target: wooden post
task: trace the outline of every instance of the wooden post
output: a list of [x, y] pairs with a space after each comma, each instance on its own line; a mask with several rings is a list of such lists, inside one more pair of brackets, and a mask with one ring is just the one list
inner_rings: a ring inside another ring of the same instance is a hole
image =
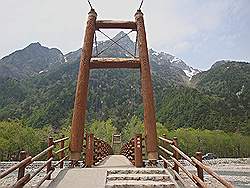
[[[47, 165], [47, 174], [51, 171], [52, 167], [52, 162], [50, 161]], [[52, 149], [48, 151], [47, 156], [47, 160], [49, 160], [52, 156], [53, 158]], [[51, 137], [49, 137], [48, 142], [48, 147], [52, 146], [53, 144], [53, 138]], [[49, 175], [47, 179], [48, 180], [52, 179], [51, 178], [51, 175]]]
[[[198, 165], [196, 165], [197, 170], [197, 174], [199, 178], [203, 181], [204, 181], [203, 169]], [[195, 157], [195, 158], [201, 162], [202, 162], [202, 152], [196, 152]], [[200, 187], [199, 184], [198, 186]]]
[[157, 145], [157, 141], [156, 122], [155, 111], [154, 100], [152, 83], [150, 69], [148, 52], [146, 36], [145, 28], [144, 24], [143, 13], [139, 10], [138, 9], [135, 15], [135, 20], [137, 28], [138, 41], [139, 53], [139, 58], [141, 66], [141, 86], [144, 108], [144, 124], [146, 140], [146, 147], [148, 155], [148, 160], [153, 166], [156, 162], [158, 158]]
[[[167, 149], [168, 144], [164, 141], [162, 141], [163, 143], [163, 147]], [[164, 168], [167, 168], [168, 167], [166, 162], [164, 160]], [[167, 139], [167, 138], [166, 134], [163, 134], [163, 138]], [[164, 156], [167, 160], [167, 155], [164, 154]]]
[[94, 153], [93, 155], [94, 149], [94, 136], [91, 132], [90, 134], [88, 134], [87, 138], [86, 153], [86, 167], [90, 167], [89, 168], [93, 165], [93, 157]]
[[142, 134], [136, 134], [135, 138], [134, 139], [135, 156], [135, 166], [137, 167], [141, 167], [143, 166], [142, 153]]
[[82, 50], [80, 62], [76, 92], [74, 106], [72, 122], [71, 130], [70, 147], [70, 160], [74, 161], [78, 161], [80, 158], [82, 149], [84, 132], [84, 128], [85, 118], [87, 106], [88, 84], [89, 80], [90, 62], [92, 56], [93, 42], [95, 30], [95, 24], [97, 15], [93, 8], [91, 10], [88, 15], [88, 19], [85, 32], [84, 43]]
[[[174, 150], [173, 152], [173, 156], [177, 161], [179, 159], [179, 155], [177, 151]], [[179, 174], [179, 168], [177, 164], [175, 162], [174, 165], [173, 169]], [[174, 136], [173, 141], [174, 146], [178, 147], [178, 141], [176, 136], [175, 138]], [[177, 180], [178, 179], [175, 175], [175, 179]]]
[[[65, 151], [63, 151], [65, 150], [61, 151], [60, 155], [60, 159], [63, 159], [65, 156]], [[62, 140], [60, 144], [62, 150], [64, 148], [65, 144], [64, 145], [64, 140]], [[63, 168], [64, 162], [63, 160], [60, 164], [60, 168]], [[62, 139], [63, 138], [66, 136], [62, 135]]]
[[[18, 169], [18, 176], [17, 180], [20, 180], [23, 176], [24, 178], [26, 164], [24, 165]], [[25, 159], [26, 157], [26, 151], [21, 151], [19, 155], [19, 161], [21, 161]]]

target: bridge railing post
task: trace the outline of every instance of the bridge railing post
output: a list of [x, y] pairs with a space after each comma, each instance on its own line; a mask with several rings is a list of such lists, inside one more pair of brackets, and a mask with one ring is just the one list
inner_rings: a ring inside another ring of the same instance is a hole
[[143, 166], [142, 155], [142, 134], [136, 134], [135, 138], [134, 139], [135, 156], [135, 166], [137, 167], [141, 167]]
[[[203, 169], [198, 165], [196, 165], [197, 170], [197, 174], [199, 178], [203, 181], [204, 181]], [[202, 152], [196, 152], [195, 157], [195, 158], [201, 162], [202, 162]], [[198, 185], [199, 187], [201, 186], [199, 185]]]
[[[167, 148], [168, 144], [167, 143], [163, 141], [163, 143], [162, 143], [164, 148], [168, 149]], [[167, 168], [168, 166], [166, 162], [164, 160], [164, 168]], [[167, 139], [167, 138], [166, 134], [163, 134], [163, 138]]]
[[91, 132], [90, 134], [88, 134], [87, 138], [86, 153], [86, 167], [90, 167], [89, 168], [93, 165], [94, 149], [94, 136]]
[[[63, 159], [65, 156], [65, 152], [66, 151], [62, 150], [60, 154], [60, 159]], [[64, 148], [65, 144], [63, 139], [60, 144], [60, 148], [63, 149]], [[61, 161], [60, 164], [60, 168], [63, 168], [64, 162], [65, 161]], [[61, 138], [64, 138], [65, 137], [63, 134]]]
[[[177, 151], [175, 149], [173, 152], [173, 156], [177, 161], [179, 159], [179, 155]], [[177, 137], [174, 137], [173, 140], [173, 145], [177, 147], [178, 149], [178, 141]], [[179, 168], [177, 164], [178, 163], [174, 163], [174, 165], [173, 170], [175, 170], [179, 175]], [[175, 179], [179, 179], [176, 177], [175, 175]]]
[[[17, 180], [20, 180], [23, 176], [24, 178], [25, 170], [26, 165], [21, 166], [18, 170], [18, 175]], [[21, 161], [25, 159], [26, 157], [26, 151], [21, 151], [19, 155], [19, 161]]]
[[[52, 161], [50, 161], [49, 163], [48, 161], [47, 168], [47, 175], [52, 169]], [[48, 150], [47, 156], [47, 160], [49, 160], [52, 156], [53, 158], [53, 155], [52, 150]], [[49, 137], [48, 142], [48, 147], [52, 146], [53, 144], [53, 138], [51, 137]], [[48, 180], [52, 179], [51, 178], [51, 175], [49, 175], [47, 179]]]

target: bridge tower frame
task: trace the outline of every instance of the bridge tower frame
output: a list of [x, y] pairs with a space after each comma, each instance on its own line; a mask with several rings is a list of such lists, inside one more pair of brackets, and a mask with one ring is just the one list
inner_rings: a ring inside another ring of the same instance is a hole
[[[89, 13], [85, 33], [84, 42], [81, 55], [75, 98], [71, 129], [70, 150], [70, 160], [76, 161], [80, 160], [81, 151], [83, 146], [84, 126], [86, 115], [87, 106], [88, 86], [90, 69], [107, 68], [139, 68], [141, 77], [141, 91], [143, 99], [144, 109], [144, 124], [146, 148], [148, 159], [153, 163], [158, 159], [157, 144], [156, 122], [154, 100], [148, 53], [146, 34], [143, 15], [140, 9], [135, 13], [135, 21], [125, 21], [103, 20], [97, 20], [97, 15], [94, 9], [91, 9]], [[137, 32], [138, 46], [139, 58], [92, 58], [92, 54], [95, 30], [104, 29], [131, 29]]]

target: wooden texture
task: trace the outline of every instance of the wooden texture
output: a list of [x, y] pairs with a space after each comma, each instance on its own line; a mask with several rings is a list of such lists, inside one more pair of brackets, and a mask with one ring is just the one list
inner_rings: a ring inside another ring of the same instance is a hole
[[148, 159], [153, 166], [158, 158], [157, 145], [156, 119], [155, 115], [155, 111], [154, 100], [152, 82], [150, 69], [148, 52], [146, 34], [144, 23], [143, 15], [141, 11], [137, 10], [135, 17], [137, 27], [138, 45], [139, 53], [139, 57], [141, 65], [141, 84], [143, 100], [144, 110], [144, 123], [146, 142], [146, 148], [148, 155]]
[[136, 30], [136, 26], [135, 22], [131, 21], [127, 21], [111, 20], [97, 20], [96, 23], [96, 27], [97, 31], [99, 29], [103, 29], [101, 28], [106, 29], [131, 29]]
[[93, 44], [95, 29], [95, 23], [97, 15], [93, 9], [89, 12], [89, 14], [85, 32], [84, 43], [82, 50], [77, 84], [75, 98], [73, 114], [71, 130], [70, 151], [70, 159], [73, 161], [78, 161], [80, 158], [83, 144], [84, 128], [85, 120], [87, 105], [88, 85], [89, 79], [89, 68], [90, 60], [92, 56]]
[[140, 68], [140, 63], [139, 59], [135, 58], [92, 58], [90, 64], [90, 69], [97, 69], [114, 68], [129, 68], [133, 69]]

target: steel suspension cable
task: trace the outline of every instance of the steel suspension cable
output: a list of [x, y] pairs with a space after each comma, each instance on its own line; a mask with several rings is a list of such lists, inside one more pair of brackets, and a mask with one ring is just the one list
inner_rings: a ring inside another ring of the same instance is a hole
[[[97, 30], [109, 39], [109, 40], [113, 42], [113, 44], [108, 47], [108, 48], [114, 45], [115, 44], [121, 48], [133, 57], [135, 58], [135, 56], [130, 52], [119, 44], [118, 41], [125, 37], [126, 36], [128, 35], [125, 35], [117, 41], [116, 41], [111, 38], [106, 34], [100, 30]], [[132, 29], [128, 34], [133, 31]], [[101, 55], [99, 54], [103, 52], [101, 52], [97, 55]], [[105, 51], [107, 49], [106, 47]]]

